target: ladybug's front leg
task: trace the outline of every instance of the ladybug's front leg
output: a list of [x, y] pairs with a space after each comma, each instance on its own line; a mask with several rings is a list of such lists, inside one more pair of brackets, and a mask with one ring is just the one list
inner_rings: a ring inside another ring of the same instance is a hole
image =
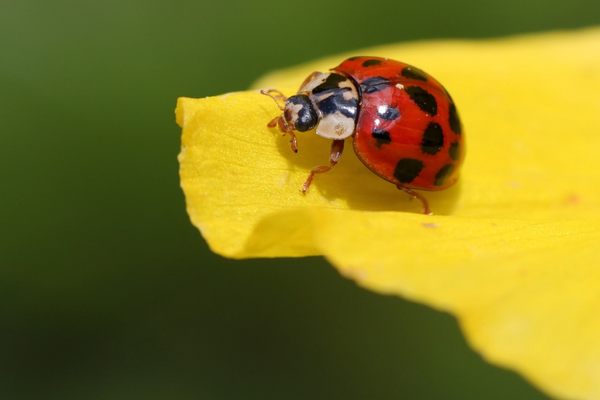
[[[285, 134], [289, 134], [291, 137], [290, 143], [292, 151], [296, 153], [298, 152], [297, 140], [293, 127], [286, 123], [285, 119], [281, 116], [277, 118], [276, 118], [279, 129], [284, 135], [285, 137]], [[269, 127], [271, 127], [271, 124], [276, 120], [274, 120], [270, 122]]]
[[427, 199], [422, 195], [412, 190], [401, 185], [397, 185], [397, 188], [403, 191], [413, 198], [416, 198], [422, 202], [423, 206], [423, 213], [426, 215], [433, 215], [429, 207]]
[[330, 166], [318, 166], [312, 169], [307, 179], [303, 185], [302, 193], [305, 194], [308, 189], [309, 189], [315, 174], [324, 173], [328, 171], [337, 164], [340, 158], [343, 151], [344, 145], [344, 140], [333, 140], [331, 147], [330, 156]]

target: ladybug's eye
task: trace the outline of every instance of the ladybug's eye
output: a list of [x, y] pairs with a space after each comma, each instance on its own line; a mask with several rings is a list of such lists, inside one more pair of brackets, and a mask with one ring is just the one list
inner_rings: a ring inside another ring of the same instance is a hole
[[285, 106], [284, 115], [285, 120], [298, 131], [303, 132], [313, 129], [316, 125], [318, 121], [318, 115], [311, 101], [307, 95], [299, 94], [290, 97], [287, 101]]

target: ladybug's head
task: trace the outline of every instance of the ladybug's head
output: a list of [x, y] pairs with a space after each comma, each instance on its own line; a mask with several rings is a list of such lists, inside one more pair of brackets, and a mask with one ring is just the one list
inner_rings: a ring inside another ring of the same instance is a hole
[[[296, 137], [293, 131], [305, 132], [314, 128], [319, 121], [319, 116], [312, 102], [308, 96], [304, 94], [298, 94], [287, 98], [280, 92], [276, 90], [272, 90], [266, 91], [262, 90], [261, 93], [270, 97], [274, 100], [282, 112], [280, 116], [274, 118], [267, 126], [271, 128], [278, 126], [280, 131], [289, 134], [292, 138], [290, 142], [293, 151], [297, 153], [297, 142]], [[285, 101], [285, 106], [281, 106], [278, 101]]]
[[308, 96], [304, 94], [298, 94], [293, 96], [292, 96], [286, 101], [282, 116], [287, 124], [293, 127], [293, 129], [300, 132], [304, 132], [312, 129], [317, 125], [319, 118], [317, 111], [316, 111], [312, 102]]
[[[300, 132], [304, 132], [313, 129], [319, 121], [319, 116], [312, 102], [308, 96], [304, 94], [297, 94], [287, 99], [280, 91], [272, 90], [266, 91], [262, 90], [261, 93], [272, 98], [283, 113], [271, 121], [268, 125], [270, 127], [278, 126], [281, 131], [285, 133], [291, 133], [295, 130]], [[281, 106], [279, 101], [285, 101], [285, 105]]]

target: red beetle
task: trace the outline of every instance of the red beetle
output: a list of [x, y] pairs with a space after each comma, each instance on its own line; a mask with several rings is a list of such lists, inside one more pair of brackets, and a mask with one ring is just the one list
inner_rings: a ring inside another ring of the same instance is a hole
[[456, 107], [450, 95], [440, 83], [421, 70], [407, 64], [385, 58], [371, 57], [351, 57], [327, 73], [315, 72], [305, 80], [297, 94], [287, 98], [277, 90], [261, 91], [276, 101], [285, 101], [285, 106], [279, 106], [283, 113], [268, 124], [291, 136], [292, 151], [297, 152], [297, 141], [294, 131], [304, 132], [316, 128], [316, 134], [333, 141], [331, 146], [330, 165], [314, 167], [303, 186], [303, 194], [308, 190], [315, 174], [327, 172], [339, 161], [344, 147], [344, 140], [352, 135], [354, 150], [360, 160], [373, 172], [423, 203], [424, 214], [431, 214], [426, 198], [412, 189], [442, 190], [457, 182], [460, 167], [464, 157], [464, 135]]

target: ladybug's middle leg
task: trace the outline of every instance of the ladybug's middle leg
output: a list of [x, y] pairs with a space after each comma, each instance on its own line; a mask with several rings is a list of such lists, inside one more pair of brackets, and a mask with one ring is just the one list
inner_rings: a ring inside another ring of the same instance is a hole
[[330, 156], [330, 166], [318, 166], [312, 169], [307, 179], [303, 185], [302, 193], [305, 194], [308, 189], [309, 189], [315, 174], [324, 173], [328, 171], [337, 164], [340, 158], [343, 151], [344, 145], [344, 140], [333, 140], [331, 147]]

